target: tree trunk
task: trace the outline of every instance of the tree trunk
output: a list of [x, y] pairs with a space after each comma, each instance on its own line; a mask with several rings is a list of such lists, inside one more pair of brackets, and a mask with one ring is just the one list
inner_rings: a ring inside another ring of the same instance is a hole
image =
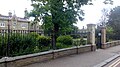
[[56, 48], [56, 44], [57, 34], [59, 30], [59, 26], [58, 23], [54, 23], [54, 27], [53, 31], [52, 35], [53, 33], [52, 38], [52, 44], [54, 51]]

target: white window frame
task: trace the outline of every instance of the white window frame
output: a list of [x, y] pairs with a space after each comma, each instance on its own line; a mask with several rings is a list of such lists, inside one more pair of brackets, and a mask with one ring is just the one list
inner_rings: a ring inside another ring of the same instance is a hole
[[1, 24], [0, 22], [0, 27], [5, 27], [5, 23], [3, 21]]
[[17, 23], [15, 22], [14, 21], [13, 26], [16, 26]]
[[27, 24], [23, 23], [21, 25], [22, 28], [27, 28]]

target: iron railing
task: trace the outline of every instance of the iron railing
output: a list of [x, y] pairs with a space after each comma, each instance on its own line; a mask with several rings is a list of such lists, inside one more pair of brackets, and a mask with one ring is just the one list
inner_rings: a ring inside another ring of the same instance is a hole
[[[49, 50], [54, 49], [52, 45], [52, 36], [50, 36], [46, 39], [50, 38], [50, 39], [46, 41], [45, 39], [44, 41], [38, 38], [40, 37], [37, 37], [41, 35], [44, 34], [43, 31], [35, 30], [16, 30], [0, 29], [0, 58], [7, 56], [8, 56], [8, 57], [21, 55], [34, 53], [38, 52], [45, 51]], [[79, 39], [75, 39], [74, 41], [73, 39], [73, 44], [69, 46], [69, 47], [82, 45], [81, 41]], [[60, 46], [60, 50], [62, 48], [64, 48], [64, 47], [58, 44], [56, 47], [56, 49], [59, 49]], [[84, 45], [88, 43], [86, 42], [84, 42]], [[42, 43], [40, 42], [43, 41]], [[65, 47], [66, 49], [66, 46]]]

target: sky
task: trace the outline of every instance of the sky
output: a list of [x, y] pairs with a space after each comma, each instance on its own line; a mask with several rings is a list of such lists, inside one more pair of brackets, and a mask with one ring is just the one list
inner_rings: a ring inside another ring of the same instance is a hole
[[16, 15], [20, 17], [24, 17], [24, 11], [26, 7], [29, 11], [30, 10], [33, 8], [30, 6], [31, 1], [30, 3], [30, 0], [0, 0], [0, 14], [7, 15], [8, 15], [8, 13], [10, 10], [13, 14], [15, 10]]
[[85, 17], [86, 18], [82, 21], [77, 21], [79, 22], [75, 25], [78, 26], [80, 29], [83, 28], [84, 25], [86, 28], [86, 24], [96, 24], [100, 22], [101, 21], [99, 21], [102, 15], [101, 9], [102, 10], [104, 8], [108, 9], [109, 10], [114, 7], [120, 5], [120, 4], [119, 0], [114, 0], [114, 5], [106, 5], [102, 2], [105, 0], [95, 0], [93, 3], [93, 5], [87, 5], [82, 7], [81, 9], [83, 9], [85, 14], [84, 18]]
[[[100, 18], [102, 15], [101, 10], [104, 8], [110, 9], [110, 8], [120, 5], [120, 4], [119, 0], [114, 0], [114, 5], [110, 6], [112, 5], [105, 5], [103, 4], [103, 0], [94, 0], [93, 5], [89, 5], [81, 7], [82, 10], [83, 8], [85, 15], [84, 17], [86, 18], [82, 21], [78, 21], [76, 25], [77, 26], [81, 29], [84, 25], [86, 28], [86, 24], [93, 23], [94, 24], [98, 23]], [[0, 14], [4, 15], [8, 15], [8, 13], [10, 10], [13, 14], [15, 10], [15, 14], [19, 17], [24, 17], [24, 11], [26, 7], [28, 10], [32, 10], [32, 6], [31, 8], [30, 3], [31, 3], [30, 0], [0, 0]]]

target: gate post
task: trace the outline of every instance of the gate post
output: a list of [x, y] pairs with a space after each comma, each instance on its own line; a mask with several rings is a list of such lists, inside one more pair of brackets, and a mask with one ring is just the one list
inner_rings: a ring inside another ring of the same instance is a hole
[[93, 24], [87, 24], [87, 31], [88, 29], [87, 40], [88, 44], [91, 44], [92, 47], [91, 48], [92, 51], [95, 51], [96, 50], [95, 37], [95, 26], [97, 25]]
[[107, 28], [103, 27], [101, 29], [101, 42], [103, 50], [105, 47], [106, 49], [106, 29]]

